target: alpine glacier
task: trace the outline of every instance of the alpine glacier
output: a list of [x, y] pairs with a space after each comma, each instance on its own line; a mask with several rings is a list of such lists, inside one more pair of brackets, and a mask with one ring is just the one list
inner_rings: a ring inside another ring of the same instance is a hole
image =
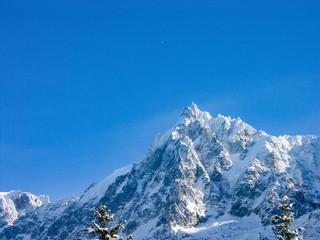
[[37, 196], [19, 191], [12, 191], [8, 193], [0, 193], [0, 239], [35, 239], [39, 240], [50, 239], [65, 239], [86, 238], [83, 228], [89, 227], [93, 217], [90, 209], [96, 208], [101, 203], [105, 203], [112, 212], [117, 214], [116, 221], [128, 220], [123, 234], [132, 234], [136, 240], [160, 239], [275, 239], [269, 218], [279, 210], [274, 205], [286, 193], [294, 203], [295, 221], [292, 227], [302, 226], [307, 230], [303, 232], [305, 239], [320, 239], [320, 138], [316, 136], [282, 136], [276, 137], [255, 129], [241, 120], [219, 115], [213, 119], [208, 112], [200, 111], [194, 103], [183, 110], [180, 118], [175, 126], [166, 132], [158, 134], [145, 157], [137, 163], [118, 170], [100, 182], [90, 186], [79, 199], [74, 196], [51, 203], [48, 196]]

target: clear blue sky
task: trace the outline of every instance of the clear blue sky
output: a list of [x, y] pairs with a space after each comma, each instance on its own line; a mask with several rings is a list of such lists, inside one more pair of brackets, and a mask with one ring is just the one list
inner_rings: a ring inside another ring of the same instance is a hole
[[0, 0], [0, 127], [0, 192], [18, 189], [36, 194], [49, 194], [53, 200], [73, 194], [80, 195], [90, 183], [101, 180], [115, 169], [138, 161], [147, 151], [156, 134], [173, 126], [176, 122], [182, 109], [194, 101], [201, 110], [207, 110], [214, 116], [219, 113], [233, 117], [240, 117], [246, 122], [273, 135], [320, 134], [320, 1], [56, 1], [6, 1]]

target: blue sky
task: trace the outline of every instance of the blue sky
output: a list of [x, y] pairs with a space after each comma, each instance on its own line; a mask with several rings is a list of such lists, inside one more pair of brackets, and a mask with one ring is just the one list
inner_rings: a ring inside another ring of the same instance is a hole
[[320, 13], [320, 1], [102, 1], [68, 1], [64, 2], [42, 1], [0, 1], [0, 18], [0, 192], [18, 189], [36, 194], [49, 194], [53, 200], [73, 194], [80, 195], [89, 184], [100, 180], [118, 168], [138, 161], [147, 151], [156, 134], [173, 126], [176, 122], [182, 109], [194, 101], [200, 109], [208, 111], [213, 115], [221, 114], [236, 117], [240, 116], [245, 122], [272, 135], [320, 134]]

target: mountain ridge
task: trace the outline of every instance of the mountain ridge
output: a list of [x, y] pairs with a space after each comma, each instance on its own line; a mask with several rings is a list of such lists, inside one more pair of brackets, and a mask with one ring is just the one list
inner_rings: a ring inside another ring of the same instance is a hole
[[[258, 239], [274, 239], [269, 219], [276, 211], [273, 204], [280, 199], [284, 191], [296, 204], [294, 210], [300, 224], [307, 228], [308, 239], [315, 239], [320, 229], [320, 224], [309, 224], [320, 219], [320, 174], [319, 170], [320, 158], [320, 138], [314, 135], [300, 136], [272, 136], [245, 123], [240, 118], [234, 119], [220, 115], [213, 119], [208, 112], [200, 111], [194, 103], [189, 107], [184, 109], [176, 125], [167, 131], [157, 135], [148, 152], [138, 163], [119, 169], [100, 182], [89, 187], [80, 198], [74, 197], [68, 200], [61, 200], [57, 202], [44, 204], [35, 208], [27, 209], [22, 217], [18, 216], [10, 225], [3, 224], [8, 216], [3, 209], [0, 213], [0, 239], [8, 239], [12, 236], [23, 239], [68, 239], [85, 235], [80, 231], [90, 223], [91, 215], [90, 210], [102, 202], [107, 203], [107, 207], [117, 214], [120, 220], [127, 219], [125, 233], [134, 235], [136, 239]], [[30, 229], [25, 228], [30, 224]]]

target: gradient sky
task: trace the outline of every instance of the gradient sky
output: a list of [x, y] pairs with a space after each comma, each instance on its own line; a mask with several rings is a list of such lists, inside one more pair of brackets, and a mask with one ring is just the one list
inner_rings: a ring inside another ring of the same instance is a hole
[[93, 182], [101, 180], [116, 169], [139, 160], [147, 151], [156, 134], [173, 126], [178, 119], [182, 109], [194, 101], [200, 109], [208, 111], [215, 117], [218, 113], [233, 117], [240, 117], [247, 123], [272, 135], [320, 134], [320, 1], [59, 1], [1, 1], [0, 7], [0, 191], [21, 190], [37, 194], [47, 194], [54, 200], [74, 194], [79, 195]]

